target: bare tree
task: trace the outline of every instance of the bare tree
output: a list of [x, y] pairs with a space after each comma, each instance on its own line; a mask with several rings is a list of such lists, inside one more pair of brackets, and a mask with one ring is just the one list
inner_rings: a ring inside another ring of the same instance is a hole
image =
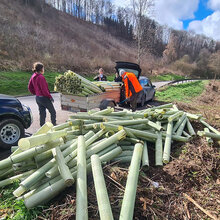
[[220, 50], [218, 51], [217, 52], [212, 54], [209, 61], [209, 67], [213, 70], [214, 74], [214, 81], [218, 75], [218, 79], [220, 75]]
[[132, 8], [133, 8], [134, 24], [136, 32], [137, 42], [137, 50], [138, 48], [137, 55], [137, 60], [138, 64], [140, 64], [142, 55], [143, 55], [144, 50], [143, 43], [144, 38], [143, 35], [145, 27], [144, 22], [144, 17], [147, 16], [152, 9], [154, 5], [154, 1], [156, 0], [131, 0]]

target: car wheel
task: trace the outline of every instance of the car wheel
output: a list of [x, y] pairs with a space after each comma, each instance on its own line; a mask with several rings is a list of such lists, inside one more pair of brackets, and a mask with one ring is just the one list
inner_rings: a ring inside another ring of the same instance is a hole
[[155, 97], [155, 91], [152, 97], [151, 101], [154, 101]]
[[107, 108], [108, 107], [116, 108], [115, 107], [115, 105], [113, 101], [109, 100], [103, 100], [100, 104], [99, 108], [101, 109], [99, 110], [103, 110]]
[[19, 121], [15, 119], [8, 119], [6, 120], [2, 120], [0, 123], [0, 148], [7, 149], [14, 145], [17, 145], [19, 139], [23, 137], [24, 135], [24, 128], [23, 124]]
[[146, 101], [146, 95], [143, 95], [141, 99], [141, 107], [143, 107]]

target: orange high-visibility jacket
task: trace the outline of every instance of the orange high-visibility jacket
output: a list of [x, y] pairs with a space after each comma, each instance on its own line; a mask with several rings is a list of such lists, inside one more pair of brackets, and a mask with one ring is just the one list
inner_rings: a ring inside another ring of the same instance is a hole
[[126, 98], [128, 98], [132, 96], [132, 94], [138, 93], [139, 92], [143, 89], [138, 80], [135, 74], [130, 72], [126, 72], [122, 75], [122, 79], [124, 83], [125, 87], [125, 92]]

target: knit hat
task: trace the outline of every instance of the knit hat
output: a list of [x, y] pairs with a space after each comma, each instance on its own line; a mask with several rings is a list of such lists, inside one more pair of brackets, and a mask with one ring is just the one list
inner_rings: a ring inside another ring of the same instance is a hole
[[123, 70], [122, 68], [119, 72], [119, 75], [122, 76], [125, 72], [124, 68]]

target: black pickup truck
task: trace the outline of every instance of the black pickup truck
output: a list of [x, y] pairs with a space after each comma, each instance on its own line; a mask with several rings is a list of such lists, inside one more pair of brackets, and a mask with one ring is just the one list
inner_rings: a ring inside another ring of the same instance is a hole
[[33, 120], [31, 111], [29, 107], [21, 104], [21, 103], [17, 98], [5, 95], [0, 94], [0, 149], [6, 149], [14, 145], [17, 145], [18, 140], [22, 137], [23, 137], [25, 133], [24, 130], [25, 129], [29, 128], [32, 123], [32, 119]]

